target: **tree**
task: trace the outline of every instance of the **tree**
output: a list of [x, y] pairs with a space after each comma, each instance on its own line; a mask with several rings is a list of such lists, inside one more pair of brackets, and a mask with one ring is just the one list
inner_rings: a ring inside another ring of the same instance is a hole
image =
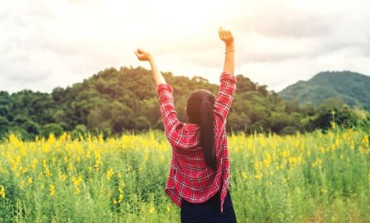
[[232, 114], [231, 112], [228, 118], [227, 124], [226, 126], [228, 131], [247, 131], [251, 123], [251, 121], [248, 116], [244, 113], [238, 114], [234, 112]]
[[40, 126], [36, 123], [30, 120], [28, 120], [24, 123], [23, 123], [21, 127], [24, 129], [27, 134], [28, 135], [24, 135], [25, 140], [26, 139], [32, 140], [36, 137], [34, 136], [40, 135], [41, 131], [40, 130]]
[[140, 130], [142, 130], [149, 129], [150, 125], [150, 123], [147, 119], [146, 117], [142, 116], [141, 116], [137, 118], [134, 122], [135, 129]]
[[48, 124], [47, 124], [43, 126], [43, 130], [42, 132], [43, 136], [48, 137], [51, 135], [49, 134], [53, 134], [57, 137], [59, 137], [64, 131], [62, 127], [61, 128], [60, 124], [56, 123], [50, 123]]
[[7, 118], [2, 116], [0, 116], [0, 139], [6, 136], [9, 130], [10, 126], [10, 124]]
[[87, 133], [87, 127], [84, 125], [76, 125], [74, 129], [71, 134], [72, 137], [74, 138], [85, 137]]

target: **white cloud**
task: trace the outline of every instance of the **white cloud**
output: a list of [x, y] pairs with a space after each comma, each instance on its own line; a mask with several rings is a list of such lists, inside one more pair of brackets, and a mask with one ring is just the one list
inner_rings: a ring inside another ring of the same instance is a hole
[[25, 88], [34, 90], [49, 91], [58, 86], [65, 86], [80, 81], [105, 68], [125, 66], [149, 66], [136, 60], [133, 51], [138, 47], [149, 50], [154, 54], [161, 70], [180, 75], [201, 75], [216, 83], [223, 64], [223, 47], [217, 36], [217, 28], [221, 26], [232, 29], [235, 37], [236, 45], [236, 72], [249, 76], [253, 81], [268, 85], [270, 89], [279, 90], [295, 81], [308, 79], [319, 71], [330, 70], [352, 70], [370, 75], [370, 68], [367, 64], [370, 58], [370, 8], [365, 0], [309, 1], [284, 0], [280, 1], [266, 0], [255, 1], [245, 0], [196, 1], [144, 0], [139, 1], [63, 0], [50, 2], [46, 0], [34, 2], [20, 0], [3, 3], [0, 9], [0, 26], [4, 31], [0, 37], [0, 90], [17, 91]]

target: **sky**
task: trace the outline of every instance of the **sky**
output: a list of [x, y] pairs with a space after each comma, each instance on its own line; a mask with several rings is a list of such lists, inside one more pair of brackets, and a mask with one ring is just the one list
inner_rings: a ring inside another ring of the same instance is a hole
[[370, 2], [366, 0], [242, 0], [215, 0], [211, 1], [191, 0], [184, 1], [172, 0], [32, 0], [3, 1], [0, 10], [0, 91], [16, 92], [25, 89], [50, 93], [55, 87], [66, 87], [82, 81], [107, 68], [134, 67], [140, 66], [151, 69], [148, 63], [138, 61], [133, 52], [139, 47], [151, 53], [161, 71], [186, 76], [201, 76], [213, 83], [218, 83], [223, 64], [225, 46], [218, 37], [218, 29], [222, 27], [232, 31], [235, 41], [236, 74], [241, 74], [262, 85], [267, 85], [269, 90], [279, 91], [299, 80], [308, 80], [320, 71], [336, 71], [349, 70], [370, 76]]

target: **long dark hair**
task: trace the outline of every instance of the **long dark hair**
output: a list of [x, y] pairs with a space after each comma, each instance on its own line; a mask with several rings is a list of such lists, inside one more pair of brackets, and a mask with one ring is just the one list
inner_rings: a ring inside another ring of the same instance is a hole
[[215, 171], [217, 168], [217, 163], [216, 152], [214, 146], [213, 111], [213, 107], [215, 100], [215, 95], [207, 90], [201, 89], [193, 92], [188, 99], [187, 103], [186, 112], [188, 119], [190, 123], [198, 124], [200, 127], [200, 141], [205, 159], [206, 165]]

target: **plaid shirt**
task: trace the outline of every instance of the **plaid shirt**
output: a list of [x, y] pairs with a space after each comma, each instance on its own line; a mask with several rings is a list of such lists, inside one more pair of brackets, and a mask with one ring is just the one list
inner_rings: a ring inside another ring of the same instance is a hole
[[219, 191], [221, 191], [221, 212], [223, 212], [223, 205], [228, 189], [229, 184], [230, 166], [228, 152], [225, 126], [228, 113], [232, 104], [233, 94], [236, 87], [236, 76], [223, 72], [220, 77], [220, 88], [214, 106], [214, 126], [216, 155], [217, 157], [217, 171], [213, 170], [206, 165], [202, 148], [200, 145], [200, 129], [198, 125], [180, 122], [177, 117], [172, 93], [173, 91], [171, 86], [167, 84], [158, 84], [157, 89], [161, 113], [166, 135], [172, 147], [172, 159], [169, 176], [165, 190], [169, 197], [181, 208], [181, 198], [191, 203], [203, 203], [212, 197]]

